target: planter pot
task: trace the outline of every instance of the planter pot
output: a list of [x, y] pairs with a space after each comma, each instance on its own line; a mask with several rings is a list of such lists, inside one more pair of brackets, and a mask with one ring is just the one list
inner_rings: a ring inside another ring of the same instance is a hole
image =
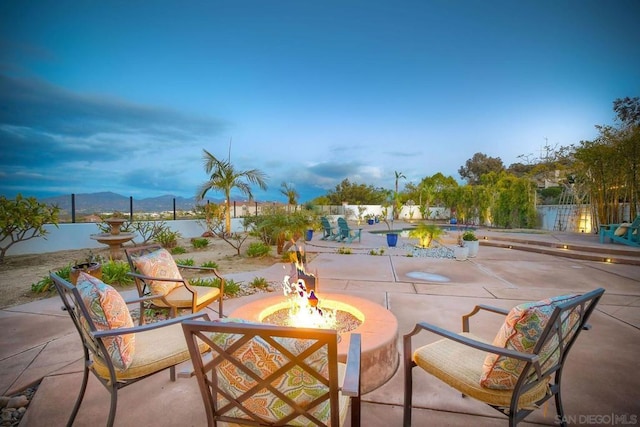
[[376, 223], [379, 223], [380, 221], [378, 216], [377, 215], [374, 219], [375, 224]]
[[372, 225], [374, 224], [374, 220], [372, 219], [368, 219], [367, 221], [368, 225]]
[[311, 241], [313, 236], [313, 231], [314, 230], [310, 229], [306, 231], [305, 237], [305, 241]]
[[461, 261], [467, 260], [469, 252], [469, 248], [467, 247], [456, 246], [454, 250], [454, 255], [456, 260]]
[[89, 263], [85, 263], [77, 264], [71, 267], [70, 274], [70, 282], [75, 286], [80, 272], [84, 272], [89, 274], [101, 280], [102, 278], [102, 267], [100, 263], [94, 262]]
[[464, 246], [469, 248], [468, 249], [468, 257], [472, 258], [477, 256], [479, 249], [479, 242], [480, 241], [476, 240], [474, 241], [464, 241]]
[[389, 247], [395, 247], [397, 243], [399, 234], [395, 233], [388, 233], [387, 235], [386, 233], [387, 243]]

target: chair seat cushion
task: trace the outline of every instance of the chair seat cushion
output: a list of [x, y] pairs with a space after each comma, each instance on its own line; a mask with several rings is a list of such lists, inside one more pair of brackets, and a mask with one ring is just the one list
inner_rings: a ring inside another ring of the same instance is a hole
[[[89, 315], [97, 330], [108, 330], [133, 327], [134, 324], [127, 306], [122, 297], [115, 289], [96, 278], [84, 272], [80, 272], [77, 282], [77, 289], [85, 305], [89, 311]], [[123, 336], [103, 338], [103, 342], [115, 368], [121, 370], [125, 370], [132, 364], [135, 350], [135, 334], [128, 334]], [[85, 320], [85, 328], [89, 328]]]
[[[128, 369], [121, 371], [116, 371], [116, 379], [121, 380], [129, 380], [139, 378], [186, 361], [191, 359], [185, 339], [181, 323], [171, 325], [134, 334], [136, 341], [136, 353]], [[95, 357], [93, 367], [97, 374], [104, 378], [109, 378], [109, 371], [103, 360]], [[200, 343], [200, 349], [203, 353], [207, 348], [206, 344]]]
[[[532, 354], [556, 306], [579, 296], [572, 294], [545, 299], [541, 301], [521, 304], [511, 309], [493, 341], [493, 346], [514, 350], [519, 352]], [[513, 390], [525, 366], [525, 362], [494, 354], [488, 354], [485, 360], [480, 384], [485, 387], [494, 389]], [[557, 335], [554, 334], [544, 345], [538, 353], [542, 362], [543, 370], [557, 362], [559, 356]], [[573, 328], [579, 319], [578, 311], [572, 311], [568, 318], [562, 319], [563, 331], [566, 331], [567, 327]]]
[[[191, 307], [193, 295], [185, 286], [181, 286], [172, 290], [169, 294], [165, 295], [165, 299], [173, 306], [180, 307]], [[191, 286], [191, 288], [195, 290], [197, 294], [197, 298], [196, 303], [198, 306], [207, 301], [213, 301], [220, 295], [220, 289], [215, 287], [201, 286]], [[162, 300], [153, 300], [153, 304], [162, 307], [168, 307]]]
[[615, 229], [614, 234], [616, 236], [621, 236], [625, 235], [628, 229], [631, 224], [629, 223], [621, 223], [620, 226]]
[[[448, 339], [443, 339], [414, 350], [413, 359], [418, 366], [466, 395], [495, 406], [504, 407], [509, 407], [513, 391], [488, 389], [480, 385], [480, 380], [483, 370], [483, 363], [488, 353]], [[531, 407], [548, 393], [548, 381], [542, 381], [519, 397], [518, 408], [526, 408]], [[479, 341], [483, 340], [471, 334], [460, 334]]]
[[[182, 276], [172, 255], [165, 248], [161, 248], [152, 252], [134, 258], [134, 263], [136, 267], [143, 275], [151, 277], [182, 280]], [[152, 294], [157, 295], [165, 295], [175, 288], [183, 285], [183, 281], [167, 281], [151, 280], [149, 284]]]

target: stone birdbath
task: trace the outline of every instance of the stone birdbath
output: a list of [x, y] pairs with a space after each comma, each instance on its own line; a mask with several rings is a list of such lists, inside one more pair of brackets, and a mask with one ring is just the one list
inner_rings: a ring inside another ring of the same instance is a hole
[[105, 244], [109, 246], [110, 254], [110, 259], [122, 259], [121, 245], [135, 238], [135, 233], [125, 232], [126, 233], [121, 232], [121, 226], [127, 220], [120, 218], [110, 218], [103, 221], [110, 226], [110, 233], [91, 234], [90, 238], [97, 241], [102, 244]]

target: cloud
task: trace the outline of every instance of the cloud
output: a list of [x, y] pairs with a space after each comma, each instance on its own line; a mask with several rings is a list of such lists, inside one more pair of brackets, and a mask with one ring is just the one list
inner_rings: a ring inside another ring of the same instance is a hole
[[[20, 192], [29, 189], [43, 193], [57, 191], [72, 193], [78, 188], [116, 191], [119, 185], [150, 189], [165, 193], [179, 190], [184, 193], [188, 186], [178, 179], [188, 173], [179, 171], [180, 165], [187, 171], [194, 162], [206, 140], [222, 133], [228, 126], [224, 120], [188, 115], [166, 108], [136, 104], [111, 97], [75, 93], [35, 79], [20, 79], [0, 75], [0, 91], [3, 95], [3, 104], [0, 110], [0, 169], [4, 170], [0, 178], [0, 190], [2, 194]], [[195, 191], [189, 188], [188, 195]]]

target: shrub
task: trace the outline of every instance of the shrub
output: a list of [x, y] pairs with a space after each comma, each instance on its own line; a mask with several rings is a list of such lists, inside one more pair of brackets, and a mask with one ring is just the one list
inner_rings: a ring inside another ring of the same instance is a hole
[[231, 297], [235, 297], [239, 294], [241, 289], [240, 284], [231, 279], [225, 281], [225, 290], [224, 288], [225, 295], [227, 295]]
[[[35, 293], [42, 293], [52, 291], [55, 287], [52, 280], [48, 274], [38, 281], [39, 282], [31, 284], [31, 291]], [[68, 281], [70, 277], [71, 264], [56, 271], [55, 270], [55, 274]]]
[[205, 238], [195, 238], [191, 240], [192, 246], [196, 249], [202, 249], [207, 247], [209, 243], [209, 240]]
[[127, 262], [116, 260], [111, 260], [102, 264], [102, 282], [109, 284], [117, 284], [121, 286], [126, 286], [132, 284], [134, 281], [133, 277], [129, 275], [130, 269], [129, 265]]
[[220, 283], [220, 279], [218, 278], [192, 278], [194, 279], [189, 279], [189, 284], [193, 286], [215, 287], [219, 289]]
[[185, 248], [180, 246], [173, 247], [170, 252], [172, 253], [170, 254], [176, 255], [183, 254], [187, 252]]
[[177, 240], [180, 236], [179, 232], [167, 229], [163, 229], [156, 235], [155, 240], [165, 248], [169, 249], [177, 246]]
[[179, 259], [175, 260], [176, 264], [179, 266], [183, 265], [184, 266], [194, 266], [195, 264], [194, 260], [191, 258], [187, 258], [185, 259]]
[[[190, 279], [189, 283], [194, 286], [204, 286], [220, 288], [220, 278], [197, 278], [195, 279]], [[224, 291], [225, 295], [230, 297], [234, 297], [238, 295], [241, 289], [240, 284], [235, 282], [233, 279], [225, 280], [225, 287]]]
[[263, 257], [269, 255], [271, 247], [262, 242], [254, 242], [249, 245], [247, 252], [247, 256], [252, 257]]
[[251, 287], [259, 289], [266, 289], [269, 285], [268, 281], [263, 277], [255, 277], [249, 284]]
[[201, 264], [202, 267], [211, 268], [218, 268], [218, 264], [214, 261], [207, 261]]
[[338, 254], [350, 254], [352, 253], [351, 248], [345, 247], [339, 247], [337, 251]]
[[463, 232], [462, 236], [462, 240], [467, 241], [476, 241], [478, 240], [473, 230], [467, 230]]

